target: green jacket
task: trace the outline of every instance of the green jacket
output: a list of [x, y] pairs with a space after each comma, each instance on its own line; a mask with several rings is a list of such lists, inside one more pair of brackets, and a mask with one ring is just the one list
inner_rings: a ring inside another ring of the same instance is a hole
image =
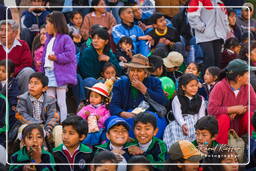
[[[145, 156], [150, 163], [164, 163], [166, 161], [167, 157], [167, 147], [164, 141], [161, 140], [153, 136], [152, 141], [147, 150], [143, 155]], [[156, 165], [153, 167], [157, 168], [161, 168], [164, 166], [160, 165]], [[135, 142], [136, 143], [138, 144], [138, 142], [136, 139]]]
[[[55, 161], [53, 156], [50, 152], [46, 151], [42, 148], [41, 163], [42, 164], [47, 163], [51, 163], [51, 165], [36, 165], [35, 163], [36, 170], [41, 171], [55, 171]], [[11, 163], [31, 163], [33, 162], [31, 157], [29, 156], [27, 152], [26, 147], [23, 147], [23, 148], [15, 153], [11, 156]], [[24, 165], [15, 165], [15, 164], [10, 166], [9, 171], [22, 171]]]

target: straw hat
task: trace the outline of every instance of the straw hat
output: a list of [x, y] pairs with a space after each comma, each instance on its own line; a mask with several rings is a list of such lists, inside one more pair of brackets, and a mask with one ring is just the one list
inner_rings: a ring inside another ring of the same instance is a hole
[[107, 86], [101, 82], [95, 84], [91, 87], [84, 87], [99, 94], [104, 96], [105, 97], [109, 98], [109, 92]]
[[148, 68], [151, 68], [150, 64], [149, 66], [149, 62], [148, 58], [140, 54], [137, 54], [133, 56], [131, 60], [131, 62], [123, 64], [125, 65], [123, 66], [134, 68], [146, 68], [144, 69]]

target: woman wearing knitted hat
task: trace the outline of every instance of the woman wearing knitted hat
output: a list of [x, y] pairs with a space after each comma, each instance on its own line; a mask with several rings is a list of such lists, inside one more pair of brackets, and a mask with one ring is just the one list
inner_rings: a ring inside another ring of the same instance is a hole
[[[240, 59], [233, 59], [228, 65], [222, 72], [219, 77], [221, 81], [216, 84], [211, 93], [209, 98], [208, 113], [215, 116], [218, 121], [219, 128], [219, 132], [216, 138], [216, 141], [221, 144], [228, 144], [228, 133], [230, 128], [234, 129], [240, 137], [248, 132], [248, 127], [250, 127], [250, 136], [253, 129], [252, 125], [250, 121], [248, 121], [249, 116], [251, 118], [256, 106], [256, 96], [254, 91], [248, 80], [248, 64], [244, 61]], [[250, 92], [250, 99], [247, 98]], [[249, 99], [250, 101], [250, 107], [249, 104]]]

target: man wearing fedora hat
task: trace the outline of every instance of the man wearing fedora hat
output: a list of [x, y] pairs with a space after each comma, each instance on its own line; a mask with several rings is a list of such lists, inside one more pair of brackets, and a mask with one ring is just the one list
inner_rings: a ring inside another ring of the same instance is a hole
[[[141, 102], [145, 101], [145, 96], [148, 96], [156, 102], [161, 105], [165, 106], [168, 102], [168, 101], [161, 87], [161, 83], [159, 79], [155, 77], [150, 76], [148, 69], [151, 68], [148, 58], [147, 58], [140, 54], [136, 54], [138, 55], [134, 55], [130, 63], [126, 63], [125, 66], [128, 67], [128, 77], [123, 77], [119, 80], [117, 80], [112, 89], [113, 95], [112, 99], [109, 106], [110, 112], [112, 115], [116, 115], [127, 120], [127, 121], [132, 127], [133, 123], [133, 118], [136, 114], [129, 112], [138, 107]], [[157, 137], [162, 137], [164, 129], [166, 125], [166, 121], [164, 118], [160, 118], [155, 112], [156, 112], [151, 106], [147, 110], [157, 117], [158, 122], [157, 122], [159, 130]], [[133, 132], [131, 130], [129, 135], [133, 136]]]

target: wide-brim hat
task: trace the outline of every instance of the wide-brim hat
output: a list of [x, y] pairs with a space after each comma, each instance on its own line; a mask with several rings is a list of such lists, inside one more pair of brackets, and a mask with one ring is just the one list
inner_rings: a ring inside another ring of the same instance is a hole
[[109, 98], [109, 92], [107, 87], [104, 83], [100, 82], [99, 82], [95, 84], [91, 87], [84, 87], [99, 94], [104, 96], [105, 97]]
[[147, 69], [152, 67], [150, 66], [148, 58], [140, 54], [137, 54], [133, 56], [131, 62], [127, 63], [124, 63], [124, 66], [132, 68], [138, 68]]

